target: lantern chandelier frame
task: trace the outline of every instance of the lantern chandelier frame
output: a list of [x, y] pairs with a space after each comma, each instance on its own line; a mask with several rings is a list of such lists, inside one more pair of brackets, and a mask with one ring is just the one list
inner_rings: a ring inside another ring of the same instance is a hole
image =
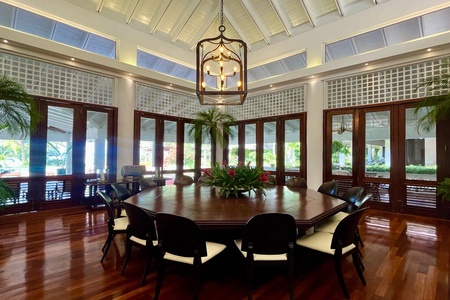
[[201, 105], [242, 105], [246, 99], [247, 93], [247, 46], [245, 42], [238, 39], [231, 39], [224, 36], [226, 28], [224, 25], [224, 16], [223, 12], [224, 8], [223, 0], [220, 0], [220, 25], [218, 29], [220, 34], [213, 38], [208, 38], [200, 40], [197, 44], [196, 51], [196, 93]]

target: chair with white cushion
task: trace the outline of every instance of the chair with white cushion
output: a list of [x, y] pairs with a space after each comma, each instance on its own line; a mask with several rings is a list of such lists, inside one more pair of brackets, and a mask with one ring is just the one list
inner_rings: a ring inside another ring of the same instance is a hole
[[157, 213], [156, 218], [156, 222], [158, 238], [158, 257], [158, 276], [154, 299], [157, 300], [161, 291], [165, 270], [165, 261], [171, 261], [179, 263], [192, 265], [195, 278], [195, 282], [193, 288], [193, 299], [197, 299], [200, 291], [200, 277], [202, 265], [225, 250], [226, 246], [218, 243], [205, 241], [203, 233], [197, 224], [188, 218], [172, 214], [164, 213]]
[[129, 223], [128, 217], [125, 216], [116, 218], [115, 215], [113, 203], [112, 199], [105, 193], [101, 191], [97, 191], [97, 193], [100, 197], [105, 205], [108, 215], [108, 236], [106, 241], [102, 249], [103, 253], [101, 260], [102, 263], [104, 259], [116, 234], [126, 233], [126, 230]]
[[333, 256], [334, 260], [335, 270], [341, 287], [347, 299], [350, 298], [345, 282], [342, 270], [342, 260], [344, 256], [352, 255], [353, 263], [360, 279], [364, 286], [366, 282], [361, 269], [362, 263], [359, 255], [357, 242], [355, 239], [355, 233], [360, 219], [367, 208], [363, 208], [348, 215], [340, 221], [333, 234], [320, 231], [297, 239], [297, 245], [327, 254]]
[[129, 224], [127, 229], [126, 248], [126, 253], [121, 273], [122, 276], [124, 272], [131, 255], [133, 245], [139, 247], [144, 248], [147, 252], [147, 260], [141, 282], [142, 287], [145, 283], [146, 277], [149, 271], [154, 254], [158, 243], [155, 224], [155, 220], [143, 209], [130, 203], [124, 202], [123, 205], [127, 213], [129, 220]]
[[236, 245], [246, 259], [247, 273], [248, 299], [251, 300], [253, 291], [252, 284], [254, 265], [283, 265], [287, 267], [288, 281], [289, 299], [294, 300], [293, 284], [294, 262], [294, 251], [297, 234], [296, 223], [294, 218], [290, 214], [276, 213], [257, 214], [249, 220], [245, 226], [242, 239], [235, 240]]

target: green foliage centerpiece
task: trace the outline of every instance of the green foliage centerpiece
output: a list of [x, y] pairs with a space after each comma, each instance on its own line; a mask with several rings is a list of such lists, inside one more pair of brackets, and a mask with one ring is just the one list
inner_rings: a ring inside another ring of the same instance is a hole
[[225, 161], [221, 165], [217, 163], [210, 169], [203, 170], [206, 177], [204, 184], [208, 186], [219, 187], [219, 195], [226, 197], [233, 195], [237, 197], [243, 192], [260, 191], [265, 195], [265, 190], [269, 188], [269, 173], [259, 168], [249, 166], [250, 162], [246, 165], [242, 163], [239, 163], [235, 166], [228, 165]]

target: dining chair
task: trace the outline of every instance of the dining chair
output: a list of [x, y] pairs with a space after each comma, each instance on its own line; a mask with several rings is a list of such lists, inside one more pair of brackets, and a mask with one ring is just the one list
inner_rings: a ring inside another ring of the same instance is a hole
[[285, 184], [286, 186], [293, 187], [307, 188], [307, 183], [305, 179], [301, 177], [293, 177], [295, 178], [290, 178]]
[[173, 214], [163, 213], [157, 213], [156, 218], [158, 241], [158, 275], [154, 299], [157, 300], [159, 296], [164, 278], [165, 268], [165, 261], [171, 261], [184, 264], [188, 264], [193, 266], [193, 270], [195, 282], [193, 288], [193, 299], [197, 299], [200, 291], [200, 278], [202, 265], [225, 250], [226, 246], [218, 243], [206, 241], [202, 232], [198, 225], [190, 219]]
[[149, 188], [157, 186], [157, 184], [150, 178], [142, 178], [139, 180], [140, 190], [142, 191]]
[[340, 198], [348, 203], [346, 210], [350, 212], [355, 210], [354, 207], [354, 203], [356, 203], [361, 200], [361, 196], [362, 196], [364, 192], [364, 188], [360, 186], [355, 186], [348, 189], [344, 192]]
[[297, 235], [296, 222], [292, 215], [281, 213], [267, 213], [256, 215], [247, 221], [244, 229], [242, 239], [235, 240], [236, 245], [246, 260], [247, 272], [248, 300], [252, 300], [254, 267], [257, 265], [284, 265], [287, 267], [289, 299], [294, 300], [293, 284], [294, 262], [294, 251]]
[[336, 229], [333, 234], [326, 232], [318, 231], [297, 239], [297, 245], [333, 256], [334, 260], [335, 271], [342, 289], [347, 299], [350, 298], [345, 282], [342, 270], [342, 261], [345, 256], [352, 255], [353, 264], [363, 285], [367, 285], [362, 270], [362, 263], [358, 251], [358, 245], [355, 239], [355, 233], [360, 219], [367, 208], [363, 208], [348, 215], [340, 221]]
[[108, 228], [108, 236], [106, 241], [103, 247], [102, 246], [103, 255], [101, 259], [102, 263], [104, 259], [116, 234], [126, 233], [126, 230], [129, 223], [128, 217], [125, 216], [121, 217], [115, 217], [115, 214], [112, 199], [105, 193], [101, 191], [97, 191], [97, 195], [98, 194], [102, 200], [104, 204], [108, 214], [108, 222], [107, 220]]
[[[340, 221], [353, 212], [358, 210], [362, 208], [365, 203], [373, 198], [372, 194], [368, 193], [359, 200], [352, 204], [352, 210], [345, 212], [339, 212], [322, 222], [318, 224], [314, 231], [319, 231], [333, 233], [336, 229]], [[355, 232], [356, 236], [355, 236], [360, 245], [364, 248], [364, 244], [360, 235], [359, 229], [357, 227]]]
[[150, 269], [151, 264], [156, 248], [158, 244], [155, 224], [155, 220], [143, 209], [135, 205], [125, 202], [122, 204], [127, 212], [129, 223], [127, 230], [126, 243], [125, 245], [126, 253], [121, 272], [121, 275], [123, 275], [131, 255], [133, 245], [146, 250], [147, 254], [147, 260], [141, 281], [141, 287], [145, 284], [146, 277]]
[[335, 197], [339, 196], [338, 195], [338, 182], [334, 180], [333, 180], [322, 183], [321, 185], [320, 185], [317, 191], [324, 194]]
[[192, 177], [185, 175], [177, 175], [175, 179], [173, 184], [176, 185], [190, 185], [190, 184], [194, 183], [194, 179]]
[[130, 197], [131, 197], [132, 194], [130, 190], [126, 188], [123, 184], [114, 183], [110, 185], [113, 190], [119, 203], [118, 204], [117, 213], [117, 217], [119, 217], [122, 215], [126, 215], [126, 211], [124, 210], [123, 209], [122, 202]]

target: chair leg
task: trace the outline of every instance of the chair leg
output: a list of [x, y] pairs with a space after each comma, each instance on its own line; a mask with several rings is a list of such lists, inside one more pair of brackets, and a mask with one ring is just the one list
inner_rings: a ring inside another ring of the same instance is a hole
[[247, 288], [248, 300], [252, 300], [253, 286], [253, 264], [251, 261], [247, 261]]
[[121, 275], [123, 275], [126, 267], [129, 261], [131, 254], [132, 247], [132, 243], [130, 239], [127, 237], [126, 243], [126, 247], [125, 252], [126, 252], [125, 257], [123, 264], [122, 270], [121, 271]]
[[201, 287], [201, 263], [196, 264], [194, 261], [194, 267], [193, 265], [194, 270], [193, 278], [193, 299], [196, 300], [198, 299], [200, 293]]
[[[288, 260], [288, 280], [289, 298], [290, 300], [294, 300], [294, 289], [293, 284], [294, 266], [294, 261], [289, 262]], [[290, 259], [293, 260], [293, 258]]]
[[341, 256], [339, 255], [335, 255], [334, 258], [334, 262], [336, 274], [338, 278], [341, 288], [343, 291], [346, 298], [349, 299], [350, 297], [350, 296], [347, 289], [342, 271], [342, 267]]
[[364, 247], [364, 244], [361, 238], [358, 227], [356, 230], [356, 236], [357, 240], [362, 247]]
[[362, 263], [358, 254], [359, 253], [354, 252], [352, 253], [353, 263], [355, 267], [357, 272], [360, 279], [364, 286], [365, 284], [366, 286], [366, 282], [361, 268]]
[[114, 238], [115, 235], [113, 234], [109, 234], [104, 246], [102, 250], [103, 250], [103, 255], [100, 261], [100, 262], [104, 262], [103, 261], [106, 255], [107, 254], [110, 247], [111, 243]]
[[144, 271], [141, 281], [141, 286], [144, 286], [145, 284], [146, 279], [147, 275], [149, 272], [152, 260], [153, 252], [151, 248], [148, 250], [147, 259], [147, 263], [145, 268]]
[[[158, 271], [157, 282], [154, 296], [154, 300], [158, 300], [162, 285], [164, 277], [165, 269], [165, 263], [163, 258], [162, 256], [158, 263]], [[163, 255], [162, 253], [161, 255]]]

